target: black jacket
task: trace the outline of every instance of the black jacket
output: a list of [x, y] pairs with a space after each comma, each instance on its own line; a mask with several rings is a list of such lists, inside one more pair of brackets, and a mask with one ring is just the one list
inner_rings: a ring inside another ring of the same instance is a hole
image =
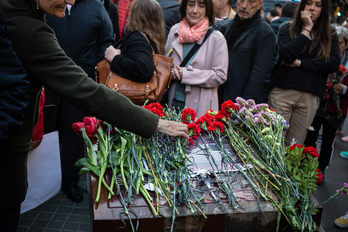
[[[245, 99], [252, 99], [257, 100], [258, 97], [263, 84], [267, 76], [272, 60], [273, 51], [275, 48], [275, 38], [272, 30], [269, 25], [260, 19], [257, 19], [237, 38], [232, 47], [229, 48], [229, 58], [228, 77], [226, 82], [222, 85], [223, 93], [223, 101], [230, 100], [235, 101], [236, 97], [241, 97]], [[233, 20], [228, 24], [225, 35], [230, 31], [233, 21]]]
[[58, 18], [54, 16], [46, 15], [47, 24], [55, 31], [59, 44], [69, 57], [87, 73], [90, 78], [95, 76], [95, 65], [104, 58], [105, 51], [107, 47], [113, 44], [113, 33], [112, 24], [110, 18], [100, 0], [76, 0], [70, 11], [66, 8], [66, 14], [64, 18]]
[[149, 80], [152, 76], [154, 71], [154, 64], [153, 62], [152, 47], [157, 54], [157, 50], [155, 45], [150, 39], [148, 35], [147, 37], [151, 43], [147, 41], [143, 34], [137, 31], [133, 31], [122, 37], [122, 39], [115, 45], [116, 49], [121, 44], [121, 55], [115, 56], [111, 63], [111, 70], [116, 73], [123, 77], [133, 81], [141, 82], [145, 82]]
[[28, 105], [29, 83], [26, 73], [14, 51], [11, 41], [9, 39], [5, 30], [5, 23], [0, 14], [0, 148], [3, 153], [5, 148], [5, 147], [11, 135], [12, 130], [23, 123], [24, 115], [24, 111]]
[[[290, 23], [285, 23], [280, 27], [277, 40], [279, 53], [279, 56], [276, 64], [272, 71], [271, 77], [270, 88], [278, 87], [297, 90], [306, 92], [321, 96], [323, 95], [328, 74], [338, 70], [340, 63], [340, 53], [337, 35], [332, 36], [332, 44], [329, 58], [327, 61], [325, 58], [314, 60], [317, 54], [317, 50], [315, 50], [309, 55], [309, 48], [312, 41], [309, 38], [302, 34], [299, 35], [292, 41], [289, 35], [289, 29]], [[288, 67], [280, 64], [283, 59], [287, 63], [291, 63], [296, 59], [302, 60], [300, 67]], [[305, 45], [306, 48], [304, 52], [302, 52]]]
[[180, 4], [178, 1], [174, 0], [157, 0], [158, 4], [159, 3], [163, 13], [163, 15], [165, 26], [166, 35], [168, 35], [171, 28], [175, 24], [180, 22], [180, 17], [179, 8]]
[[120, 39], [119, 36], [119, 28], [118, 17], [119, 19], [118, 12], [118, 8], [116, 4], [110, 0], [104, 0], [104, 6], [110, 18], [112, 23], [113, 29], [114, 40], [117, 41]]

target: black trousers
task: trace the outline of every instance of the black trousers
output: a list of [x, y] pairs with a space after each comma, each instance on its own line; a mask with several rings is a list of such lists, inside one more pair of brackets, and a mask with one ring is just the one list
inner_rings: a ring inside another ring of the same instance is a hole
[[16, 232], [17, 230], [19, 220], [20, 212], [20, 205], [19, 205], [10, 208], [0, 209], [0, 231], [3, 232]]
[[307, 136], [304, 142], [305, 146], [311, 146], [316, 147], [316, 143], [321, 126], [323, 127], [322, 134], [322, 140], [319, 157], [318, 162], [319, 160], [319, 164], [318, 168], [323, 171], [329, 164], [331, 160], [334, 143], [338, 128], [332, 126], [318, 117], [316, 115], [311, 125], [314, 129], [314, 131], [308, 131]]
[[45, 106], [43, 111], [44, 119], [44, 126], [45, 134], [57, 130], [58, 130], [59, 134], [60, 154], [61, 160], [62, 182], [62, 188], [69, 188], [78, 184], [79, 178], [79, 168], [76, 168], [74, 164], [79, 158], [83, 156], [84, 142], [82, 136], [73, 131], [72, 124], [79, 121], [81, 122], [85, 116], [85, 113], [65, 100], [61, 98], [50, 90], [46, 88], [45, 91]]

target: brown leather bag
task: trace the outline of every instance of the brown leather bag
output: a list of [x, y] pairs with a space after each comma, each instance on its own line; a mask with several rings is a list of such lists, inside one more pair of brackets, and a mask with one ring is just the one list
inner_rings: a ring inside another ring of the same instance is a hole
[[[96, 67], [96, 72], [97, 82], [103, 84], [112, 89], [124, 95], [130, 99], [134, 103], [138, 105], [143, 105], [147, 99], [148, 103], [155, 102], [160, 102], [166, 92], [169, 88], [171, 79], [173, 64], [173, 58], [168, 57], [161, 55], [155, 54], [153, 50], [154, 73], [150, 80], [144, 83], [132, 81], [128, 79], [124, 78], [110, 70], [110, 63], [106, 60], [99, 62]], [[148, 38], [144, 35], [146, 39]]]

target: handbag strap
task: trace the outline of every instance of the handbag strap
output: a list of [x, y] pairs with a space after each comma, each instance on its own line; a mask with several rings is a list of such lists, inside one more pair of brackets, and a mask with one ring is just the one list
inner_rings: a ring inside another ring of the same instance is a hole
[[141, 32], [140, 32], [146, 39], [150, 45], [150, 46], [152, 50], [153, 54], [155, 54], [155, 52], [150, 42], [145, 33]]
[[185, 67], [186, 65], [194, 54], [197, 52], [200, 47], [210, 35], [214, 30], [210, 28], [209, 28], [201, 44], [199, 44], [195, 43], [195, 44], [191, 49], [184, 59], [180, 65], [180, 67]]

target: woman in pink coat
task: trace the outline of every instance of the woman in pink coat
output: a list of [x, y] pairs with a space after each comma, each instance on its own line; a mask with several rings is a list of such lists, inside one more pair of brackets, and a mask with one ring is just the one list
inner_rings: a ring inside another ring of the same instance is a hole
[[[182, 109], [186, 106], [193, 109], [197, 112], [197, 117], [203, 116], [208, 109], [219, 110], [218, 93], [218, 86], [224, 83], [227, 79], [228, 59], [228, 52], [226, 40], [223, 35], [218, 31], [213, 31], [203, 43], [205, 35], [209, 28], [214, 22], [214, 16], [212, 0], [182, 0], [180, 7], [181, 22], [172, 27], [168, 36], [165, 48], [167, 55], [174, 58], [175, 67], [173, 71], [174, 82], [169, 91], [168, 96], [168, 106]], [[201, 45], [198, 50], [187, 63], [185, 67], [180, 67], [180, 65], [190, 50], [196, 43]]]

